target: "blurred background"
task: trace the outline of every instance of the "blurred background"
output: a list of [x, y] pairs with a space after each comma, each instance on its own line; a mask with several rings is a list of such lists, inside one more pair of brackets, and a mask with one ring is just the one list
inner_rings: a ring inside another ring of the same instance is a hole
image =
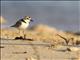
[[38, 24], [44, 24], [48, 25], [52, 27], [54, 27], [61, 30], [68, 31], [72, 31], [76, 32], [80, 31], [80, 1], [1, 1], [1, 15], [7, 22], [6, 24], [2, 25], [2, 28], [8, 27], [12, 25], [17, 21], [27, 15], [27, 16], [31, 16], [34, 21], [30, 26], [32, 26]]

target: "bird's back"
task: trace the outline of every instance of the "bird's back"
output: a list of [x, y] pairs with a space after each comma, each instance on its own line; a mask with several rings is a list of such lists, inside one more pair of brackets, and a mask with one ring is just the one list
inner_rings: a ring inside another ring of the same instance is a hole
[[15, 24], [10, 27], [17, 27], [17, 28], [21, 25], [21, 21], [17, 21], [16, 24]]

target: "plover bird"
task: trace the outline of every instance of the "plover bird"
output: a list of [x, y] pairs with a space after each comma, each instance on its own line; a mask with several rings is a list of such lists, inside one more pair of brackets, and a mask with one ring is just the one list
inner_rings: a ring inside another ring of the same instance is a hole
[[33, 21], [31, 17], [27, 16], [25, 16], [25, 17], [16, 22], [15, 24], [10, 27], [14, 27], [19, 29], [19, 34], [21, 29], [23, 30], [26, 29], [29, 25], [31, 21]]

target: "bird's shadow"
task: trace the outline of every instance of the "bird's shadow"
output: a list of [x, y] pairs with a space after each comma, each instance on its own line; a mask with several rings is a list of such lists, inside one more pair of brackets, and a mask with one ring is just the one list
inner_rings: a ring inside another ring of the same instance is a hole
[[0, 39], [1, 40], [24, 40], [33, 41], [33, 39], [29, 38], [23, 38], [21, 35], [20, 37], [16, 37], [13, 39], [1, 38]]
[[20, 37], [16, 37], [13, 39], [18, 40], [26, 40], [33, 41], [33, 39], [29, 38], [23, 38], [21, 35]]

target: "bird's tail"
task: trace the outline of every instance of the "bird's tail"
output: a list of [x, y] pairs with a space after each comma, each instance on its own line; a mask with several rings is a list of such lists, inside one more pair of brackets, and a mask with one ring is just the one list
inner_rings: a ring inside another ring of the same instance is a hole
[[14, 27], [14, 25], [13, 25], [9, 27]]

